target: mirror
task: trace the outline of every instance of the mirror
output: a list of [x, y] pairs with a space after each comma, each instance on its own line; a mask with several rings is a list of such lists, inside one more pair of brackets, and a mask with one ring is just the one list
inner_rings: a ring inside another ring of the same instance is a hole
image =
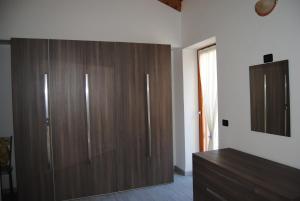
[[275, 62], [252, 66], [249, 67], [250, 77], [250, 85], [251, 119], [251, 130], [254, 131], [290, 137], [290, 109], [289, 86], [289, 80], [288, 59], [283, 61]]

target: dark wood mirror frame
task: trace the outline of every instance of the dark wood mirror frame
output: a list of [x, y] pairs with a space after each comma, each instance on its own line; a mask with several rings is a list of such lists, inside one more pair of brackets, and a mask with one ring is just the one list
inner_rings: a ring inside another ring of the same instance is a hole
[[289, 64], [288, 60], [281, 61], [275, 62], [252, 66], [249, 67], [250, 77], [250, 91], [251, 113], [251, 130], [254, 131], [289, 137], [291, 136], [290, 127], [290, 106], [289, 83], [289, 70], [288, 68]]

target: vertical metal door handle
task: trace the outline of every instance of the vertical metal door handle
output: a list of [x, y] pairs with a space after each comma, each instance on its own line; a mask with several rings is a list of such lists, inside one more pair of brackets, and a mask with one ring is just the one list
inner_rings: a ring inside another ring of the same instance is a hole
[[49, 103], [48, 80], [48, 74], [44, 74], [44, 95], [45, 113], [45, 122], [46, 130], [47, 148], [47, 152], [48, 164], [50, 168], [52, 165], [51, 152], [50, 135], [50, 127], [49, 110]]
[[152, 143], [152, 139], [151, 122], [151, 115], [150, 98], [150, 75], [148, 74], [146, 74], [146, 90], [147, 112], [147, 121], [148, 137], [148, 157], [151, 158], [152, 152], [151, 147]]
[[89, 75], [87, 74], [85, 74], [85, 96], [86, 108], [86, 112], [87, 128], [87, 135], [88, 151], [88, 159], [90, 163], [91, 161], [91, 143], [90, 126], [90, 111], [89, 94]]
[[265, 73], [264, 75], [264, 131], [266, 134], [267, 130], [267, 77]]
[[285, 91], [285, 100], [284, 115], [284, 128], [285, 136], [287, 136], [287, 112], [288, 108], [287, 97], [287, 76], [285, 73], [284, 77], [284, 81], [285, 81], [284, 85]]

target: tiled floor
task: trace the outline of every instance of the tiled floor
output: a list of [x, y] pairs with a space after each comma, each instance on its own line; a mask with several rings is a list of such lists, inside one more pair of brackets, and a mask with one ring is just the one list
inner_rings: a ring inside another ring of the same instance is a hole
[[183, 176], [175, 175], [174, 179], [174, 183], [170, 184], [157, 186], [138, 189], [123, 192], [115, 193], [103, 196], [98, 196], [79, 199], [73, 201], [192, 201], [193, 197], [192, 178], [191, 176]]

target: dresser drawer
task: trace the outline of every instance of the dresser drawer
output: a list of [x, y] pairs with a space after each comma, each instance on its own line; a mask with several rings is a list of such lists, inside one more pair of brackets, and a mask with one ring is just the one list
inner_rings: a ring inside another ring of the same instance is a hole
[[204, 191], [200, 191], [200, 196], [198, 200], [201, 201], [229, 201], [217, 194], [213, 191], [210, 189], [208, 189]]
[[[254, 194], [254, 186], [245, 182], [241, 181], [219, 169], [203, 161], [193, 164], [198, 167], [194, 169], [194, 181], [195, 187], [199, 189], [206, 196], [211, 198], [209, 199], [215, 199], [221, 201], [267, 201], [259, 195]], [[194, 200], [197, 201], [199, 200]]]
[[229, 149], [223, 149], [193, 154], [193, 168], [194, 196], [194, 201], [213, 200], [224, 201], [300, 201], [300, 170], [281, 164], [255, 156], [232, 149], [228, 148]]
[[234, 185], [237, 187], [249, 192], [253, 192], [255, 188], [255, 186], [253, 183], [249, 182], [248, 181], [238, 177], [234, 174], [225, 170], [222, 168], [214, 164], [200, 158], [195, 159], [197, 160], [193, 160], [193, 163], [194, 171], [199, 173], [200, 174], [204, 174], [204, 176], [212, 177], [216, 176], [220, 182], [224, 182], [229, 184], [230, 185]]
[[289, 201], [289, 199], [284, 198], [278, 195], [267, 190], [260, 187], [256, 187], [254, 190], [254, 193], [259, 196], [264, 198], [265, 200], [272, 201]]
[[199, 182], [197, 183], [194, 182], [194, 201], [230, 201], [223, 196], [216, 192], [216, 191], [213, 187], [209, 187], [207, 184]]

